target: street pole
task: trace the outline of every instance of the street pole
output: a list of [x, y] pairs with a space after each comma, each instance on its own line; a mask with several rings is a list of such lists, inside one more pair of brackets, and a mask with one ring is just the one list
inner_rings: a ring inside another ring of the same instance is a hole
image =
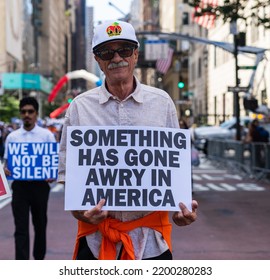
[[[236, 140], [240, 141], [241, 139], [240, 119], [240, 113], [239, 98], [239, 94], [238, 90], [233, 92], [234, 96], [234, 115], [236, 119]], [[234, 33], [234, 49], [235, 67], [235, 79], [236, 87], [237, 89], [239, 85], [238, 66], [238, 36], [237, 31], [235, 35]]]
[[[238, 56], [239, 34], [237, 26], [238, 10], [239, 4], [239, 0], [236, 0], [236, 9], [234, 19], [231, 23], [231, 30], [233, 34], [234, 38], [234, 49], [235, 69], [235, 80], [236, 90], [240, 84], [239, 80], [238, 71], [239, 70], [238, 63]], [[233, 91], [234, 97], [234, 115], [236, 119], [236, 140], [239, 141], [241, 140], [240, 119], [240, 113], [239, 98], [239, 94], [238, 90]]]
[[[182, 104], [180, 102], [179, 105], [179, 115], [181, 119], [183, 116], [182, 108]], [[181, 102], [182, 98], [182, 90], [183, 89], [179, 88], [179, 99]]]

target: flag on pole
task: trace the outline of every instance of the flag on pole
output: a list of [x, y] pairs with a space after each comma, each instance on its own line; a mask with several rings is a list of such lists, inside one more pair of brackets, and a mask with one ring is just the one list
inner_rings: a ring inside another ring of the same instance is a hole
[[169, 47], [168, 50], [167, 56], [166, 58], [158, 59], [156, 63], [156, 67], [157, 71], [163, 74], [166, 74], [170, 67], [172, 62], [172, 59], [174, 51], [173, 48]]
[[209, 29], [213, 27], [215, 22], [216, 17], [215, 14], [211, 13], [212, 12], [207, 12], [200, 16], [195, 16], [196, 11], [197, 12], [200, 12], [201, 9], [204, 9], [208, 7], [209, 6], [213, 7], [217, 7], [218, 3], [218, 0], [202, 0], [200, 4], [200, 6], [195, 7], [195, 10], [193, 14], [193, 21], [200, 25], [201, 26], [207, 29]]

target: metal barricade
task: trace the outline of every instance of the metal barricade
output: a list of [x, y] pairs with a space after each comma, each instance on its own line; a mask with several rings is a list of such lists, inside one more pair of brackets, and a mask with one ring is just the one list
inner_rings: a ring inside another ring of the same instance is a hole
[[252, 143], [248, 144], [241, 141], [231, 140], [209, 140], [207, 144], [207, 157], [210, 159], [227, 164], [240, 169], [245, 172], [249, 174], [257, 175], [258, 172], [261, 172], [260, 176], [264, 175], [269, 176], [270, 174], [270, 143]]

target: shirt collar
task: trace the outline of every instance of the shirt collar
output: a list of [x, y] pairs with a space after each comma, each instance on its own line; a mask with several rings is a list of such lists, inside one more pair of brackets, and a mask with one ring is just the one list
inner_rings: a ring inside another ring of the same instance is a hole
[[[139, 103], [143, 103], [143, 94], [141, 90], [141, 85], [139, 81], [136, 77], [134, 77], [135, 79], [136, 87], [133, 93], [129, 95], [126, 99], [130, 98], [132, 97], [135, 101]], [[114, 96], [107, 90], [105, 84], [105, 80], [102, 84], [101, 88], [100, 86], [99, 97], [99, 103], [102, 104], [106, 103], [110, 98], [114, 98]]]
[[22, 125], [20, 129], [22, 130], [22, 133], [34, 133], [37, 129], [37, 125], [36, 123], [32, 130], [28, 131], [30, 130], [25, 130], [23, 126]]

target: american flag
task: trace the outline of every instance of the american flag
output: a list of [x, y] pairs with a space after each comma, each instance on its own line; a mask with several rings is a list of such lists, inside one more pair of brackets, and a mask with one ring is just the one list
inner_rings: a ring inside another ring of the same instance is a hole
[[196, 7], [193, 15], [193, 21], [200, 25], [201, 26], [207, 29], [209, 29], [213, 27], [215, 22], [216, 17], [215, 14], [207, 13], [206, 13], [201, 16], [195, 16], [196, 11], [197, 12], [200, 12], [200, 9], [203, 9], [209, 7], [207, 6], [217, 7], [218, 3], [218, 0], [202, 0], [200, 6]]
[[169, 69], [171, 65], [173, 55], [174, 51], [172, 47], [171, 49], [169, 46], [168, 51], [168, 53], [166, 58], [158, 59], [156, 63], [156, 67], [157, 71], [163, 74], [166, 74]]

